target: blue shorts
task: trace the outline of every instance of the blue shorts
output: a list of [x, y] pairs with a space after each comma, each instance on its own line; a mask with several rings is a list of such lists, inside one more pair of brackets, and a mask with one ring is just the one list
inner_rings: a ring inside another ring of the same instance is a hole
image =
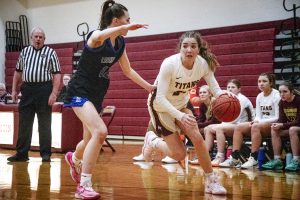
[[85, 97], [83, 97], [73, 96], [70, 102], [66, 103], [65, 101], [63, 106], [66, 107], [81, 107], [83, 106], [85, 102], [90, 101]]

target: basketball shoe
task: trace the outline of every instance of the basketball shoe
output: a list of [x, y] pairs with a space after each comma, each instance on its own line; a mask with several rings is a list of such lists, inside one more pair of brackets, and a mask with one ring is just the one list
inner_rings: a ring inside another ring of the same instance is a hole
[[215, 167], [219, 167], [220, 163], [224, 162], [224, 157], [220, 156], [216, 156], [216, 158], [215, 159], [211, 161], [212, 166]]
[[145, 161], [143, 154], [142, 152], [140, 155], [136, 156], [133, 157], [133, 160], [136, 161]]
[[254, 167], [257, 166], [258, 162], [254, 157], [250, 156], [248, 159], [248, 161], [241, 165], [241, 168], [244, 169], [249, 169]]
[[240, 159], [234, 159], [231, 155], [228, 159], [218, 165], [221, 167], [225, 167], [230, 168], [234, 167], [235, 168], [240, 168], [242, 163], [241, 163]]
[[148, 131], [145, 136], [144, 145], [142, 151], [144, 158], [146, 162], [149, 162], [153, 160], [153, 156], [156, 150], [154, 141], [157, 142], [154, 140], [163, 140], [157, 136], [153, 131]]
[[74, 182], [78, 183], [76, 184], [80, 183], [81, 171], [81, 164], [77, 166], [74, 163], [72, 159], [73, 152], [69, 152], [65, 155], [65, 159], [67, 163], [70, 167], [70, 174]]
[[87, 185], [84, 186], [78, 185], [75, 193], [75, 198], [80, 199], [87, 199], [91, 200], [98, 199], [100, 198], [100, 194], [94, 191], [92, 187]]
[[205, 185], [205, 193], [208, 193], [218, 195], [223, 195], [227, 194], [227, 190], [221, 185], [216, 174], [214, 172], [213, 174], [206, 176]]

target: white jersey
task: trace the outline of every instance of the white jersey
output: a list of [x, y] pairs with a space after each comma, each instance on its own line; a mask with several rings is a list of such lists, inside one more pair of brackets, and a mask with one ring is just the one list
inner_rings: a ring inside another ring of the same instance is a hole
[[259, 93], [256, 99], [256, 114], [255, 121], [264, 122], [268, 122], [270, 123], [275, 122], [278, 120], [279, 116], [279, 102], [281, 98], [280, 99], [279, 91], [275, 89], [272, 89], [272, 91], [268, 96], [264, 96], [263, 92]]
[[188, 70], [182, 65], [181, 58], [180, 54], [176, 54], [169, 57], [164, 60], [161, 66], [160, 71], [155, 81], [155, 85], [157, 85], [157, 92], [156, 97], [153, 104], [154, 108], [157, 112], [167, 112], [173, 117], [179, 120], [183, 117], [184, 113], [179, 110], [185, 108], [189, 100], [189, 92], [199, 81], [203, 77], [207, 84], [210, 88], [214, 96], [221, 94], [222, 92], [217, 81], [216, 80], [214, 74], [210, 69], [206, 61], [202, 57], [198, 55], [195, 61], [192, 69]]

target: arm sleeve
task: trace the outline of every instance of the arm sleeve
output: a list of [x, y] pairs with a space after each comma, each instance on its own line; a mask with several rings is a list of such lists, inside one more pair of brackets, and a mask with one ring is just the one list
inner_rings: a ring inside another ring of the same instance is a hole
[[157, 90], [156, 101], [160, 106], [165, 108], [166, 110], [170, 115], [178, 120], [182, 120], [180, 119], [186, 114], [178, 110], [169, 102], [167, 98], [168, 88], [169, 88], [172, 76], [172, 65], [166, 62], [166, 59], [162, 64], [157, 79]]
[[222, 91], [215, 77], [213, 72], [211, 71], [210, 71], [203, 77], [205, 81], [211, 90], [214, 96], [214, 97], [218, 97], [221, 93], [222, 95]]

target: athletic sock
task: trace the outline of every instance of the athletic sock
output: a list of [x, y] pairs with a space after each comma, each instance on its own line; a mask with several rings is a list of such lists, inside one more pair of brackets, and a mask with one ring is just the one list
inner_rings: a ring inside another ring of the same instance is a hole
[[77, 158], [76, 157], [74, 152], [72, 155], [72, 159], [73, 163], [77, 166], [81, 163], [81, 160]]
[[91, 179], [92, 175], [92, 174], [81, 173], [80, 187], [81, 186], [87, 186], [91, 187], [92, 185]]

